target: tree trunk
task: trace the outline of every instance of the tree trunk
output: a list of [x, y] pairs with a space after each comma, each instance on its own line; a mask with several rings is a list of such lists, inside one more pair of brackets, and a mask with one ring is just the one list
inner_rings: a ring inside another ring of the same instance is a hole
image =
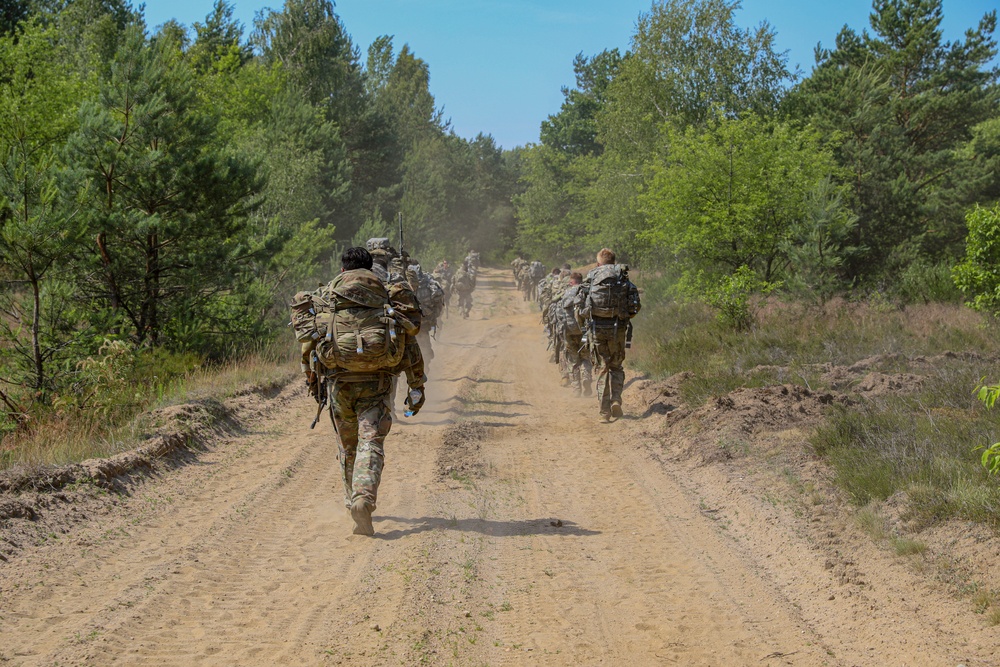
[[44, 364], [41, 350], [40, 339], [40, 311], [41, 307], [39, 278], [32, 273], [29, 278], [32, 286], [33, 302], [32, 324], [31, 328], [32, 344], [32, 351], [35, 373], [34, 384], [33, 388], [40, 392], [43, 391], [45, 382], [44, 369]]

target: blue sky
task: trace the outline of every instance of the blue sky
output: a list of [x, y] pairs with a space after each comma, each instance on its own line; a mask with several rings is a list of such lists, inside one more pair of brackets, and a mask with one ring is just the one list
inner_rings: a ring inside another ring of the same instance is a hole
[[[430, 65], [431, 91], [457, 134], [470, 138], [481, 132], [492, 135], [505, 149], [537, 141], [541, 121], [558, 110], [562, 101], [561, 87], [573, 85], [572, 61], [577, 52], [591, 55], [607, 48], [627, 49], [639, 14], [651, 8], [651, 0], [339, 0], [335, 8], [363, 55], [377, 35], [393, 35], [397, 50], [405, 44]], [[845, 23], [858, 31], [867, 28], [872, 0], [744, 0], [737, 21], [747, 28], [766, 20], [776, 29], [778, 49], [789, 51], [789, 61], [807, 73], [811, 69], [815, 44], [832, 45], [835, 35]], [[146, 0], [146, 19], [151, 28], [173, 18], [188, 26], [203, 20], [213, 7], [213, 0]], [[996, 7], [996, 0], [943, 0], [945, 39], [958, 40], [967, 28], [975, 27], [984, 13]], [[280, 9], [284, 0], [233, 0], [235, 14], [249, 32], [255, 14], [265, 6]]]

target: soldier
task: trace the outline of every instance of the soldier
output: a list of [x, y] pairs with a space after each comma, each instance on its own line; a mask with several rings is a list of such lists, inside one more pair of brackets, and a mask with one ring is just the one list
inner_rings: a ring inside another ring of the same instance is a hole
[[472, 293], [475, 288], [475, 274], [469, 264], [467, 259], [456, 273], [454, 279], [454, 288], [458, 295], [458, 306], [463, 318], [467, 319], [471, 310], [472, 304]]
[[366, 249], [372, 257], [373, 261], [372, 271], [385, 283], [405, 281], [405, 276], [398, 261], [399, 255], [392, 246], [388, 238], [380, 237], [368, 239], [366, 243]]
[[466, 261], [469, 267], [473, 273], [477, 272], [480, 267], [480, 255], [475, 249], [470, 249], [465, 261]]
[[525, 260], [519, 256], [510, 262], [513, 277], [515, 281], [515, 286], [518, 291], [522, 291], [522, 273]]
[[447, 259], [443, 259], [437, 265], [431, 275], [438, 283], [442, 288], [444, 292], [444, 306], [446, 314], [453, 290], [452, 289], [453, 271]]
[[[311, 338], [311, 356], [321, 361], [323, 368], [313, 369], [324, 374], [324, 388], [329, 399], [332, 418], [339, 443], [339, 455], [346, 502], [355, 524], [353, 534], [374, 535], [371, 514], [376, 509], [377, 495], [384, 464], [384, 441], [391, 428], [392, 420], [390, 403], [394, 377], [405, 370], [410, 388], [408, 397], [409, 415], [416, 414], [424, 403], [424, 378], [419, 346], [405, 344], [399, 337], [410, 339], [403, 331], [414, 332], [419, 324], [401, 317], [400, 313], [413, 305], [392, 300], [392, 287], [388, 287], [373, 273], [373, 258], [365, 248], [355, 247], [346, 250], [341, 257], [342, 271], [326, 289], [330, 330], [325, 337], [300, 335], [300, 339]], [[364, 345], [357, 339], [363, 335]]]
[[610, 249], [604, 248], [597, 255], [598, 267], [590, 271], [577, 293], [575, 302], [578, 315], [585, 323], [591, 347], [596, 355], [598, 367], [597, 390], [601, 419], [606, 422], [620, 418], [623, 413], [621, 405], [624, 382], [623, 362], [626, 348], [630, 345], [632, 328], [631, 320], [641, 309], [638, 290], [628, 278], [628, 266], [616, 264], [616, 255]]
[[551, 300], [551, 291], [555, 280], [561, 275], [561, 271], [557, 266], [538, 283], [537, 292], [537, 301], [539, 308], [543, 313], [543, 319], [544, 321], [546, 308]]
[[579, 272], [572, 272], [569, 279], [570, 284], [560, 300], [557, 312], [562, 326], [564, 346], [563, 345], [564, 364], [568, 372], [569, 384], [577, 396], [591, 397], [592, 393], [592, 368], [586, 332], [578, 320], [576, 310], [576, 297], [584, 277]]
[[545, 320], [548, 324], [547, 328], [550, 339], [550, 345], [553, 350], [553, 361], [557, 364], [561, 377], [561, 386], [571, 386], [571, 371], [566, 362], [564, 331], [564, 323], [559, 313], [559, 305], [566, 290], [570, 285], [570, 269], [564, 269], [554, 276], [548, 289], [549, 301], [545, 311]]
[[526, 275], [524, 285], [524, 301], [531, 301], [537, 297], [537, 290], [540, 282], [545, 278], [546, 274], [545, 268], [543, 264], [537, 260], [530, 263], [526, 270]]
[[[370, 238], [365, 245], [373, 260], [372, 272], [388, 287], [395, 308], [404, 316], [419, 323], [422, 316], [422, 309], [415, 292], [411, 289], [407, 274], [414, 273], [403, 268], [402, 259], [387, 238]], [[418, 339], [419, 331], [407, 336], [405, 358], [410, 361], [405, 366], [408, 383], [412, 386], [415, 378], [424, 377], [425, 369]], [[395, 400], [400, 370], [393, 375], [390, 405], [391, 414], [395, 417]]]
[[436, 335], [439, 317], [444, 307], [444, 290], [437, 281], [433, 279], [431, 275], [423, 271], [413, 258], [409, 259], [417, 277], [418, 288], [416, 293], [422, 317], [421, 329], [417, 336], [426, 369], [434, 356], [431, 338]]

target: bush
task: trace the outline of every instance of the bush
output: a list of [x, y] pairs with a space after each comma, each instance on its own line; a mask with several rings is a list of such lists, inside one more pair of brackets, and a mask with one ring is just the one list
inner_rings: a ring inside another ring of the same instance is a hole
[[907, 395], [889, 395], [866, 400], [859, 406], [835, 409], [810, 439], [814, 451], [829, 460], [835, 471], [836, 481], [858, 505], [863, 506], [874, 500], [885, 500], [899, 492], [908, 496], [908, 518], [923, 524], [954, 517], [985, 522], [1000, 526], [1000, 490], [979, 464], [979, 457], [970, 443], [995, 442], [999, 428], [983, 408], [979, 407], [966, 388], [977, 370], [975, 362], [953, 360], [939, 364], [920, 391]]
[[965, 217], [969, 230], [966, 242], [966, 255], [964, 261], [955, 267], [953, 271], [954, 282], [968, 299], [967, 304], [976, 310], [996, 315], [1000, 314], [1000, 204], [996, 204], [992, 209], [977, 207]]
[[957, 286], [953, 277], [951, 263], [947, 261], [933, 263], [923, 258], [919, 258], [909, 264], [901, 271], [896, 291], [900, 298], [907, 304], [922, 303], [962, 303], [962, 293]]

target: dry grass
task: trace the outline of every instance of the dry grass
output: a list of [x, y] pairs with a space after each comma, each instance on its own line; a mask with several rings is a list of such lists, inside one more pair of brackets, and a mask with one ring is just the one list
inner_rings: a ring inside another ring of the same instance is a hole
[[111, 456], [134, 447], [137, 441], [153, 427], [152, 412], [156, 409], [201, 399], [221, 400], [250, 391], [260, 391], [281, 386], [294, 378], [298, 370], [297, 364], [289, 361], [287, 355], [262, 353], [216, 366], [200, 367], [164, 383], [151, 383], [130, 388], [128, 403], [112, 411], [99, 411], [70, 409], [52, 412], [37, 419], [29, 430], [6, 436], [0, 449], [0, 469], [22, 466], [58, 465], [82, 461], [90, 458]]
[[814, 451], [830, 461], [838, 482], [859, 506], [903, 492], [910, 503], [909, 518], [924, 526], [953, 516], [1000, 526], [1000, 485], [982, 469], [976, 448], [1000, 440], [1000, 424], [976, 401], [973, 391], [982, 377], [991, 373], [1000, 354], [1000, 338], [997, 321], [954, 304], [923, 304], [900, 308], [878, 298], [867, 302], [832, 301], [823, 306], [775, 301], [760, 306], [758, 326], [744, 335], [724, 328], [706, 306], [668, 302], [645, 308], [636, 321], [636, 343], [630, 361], [654, 378], [690, 370], [694, 375], [681, 386], [683, 399], [693, 407], [738, 388], [792, 382], [816, 390], [826, 390], [819, 365], [849, 366], [861, 360], [885, 356], [873, 369], [886, 373], [913, 373], [924, 378], [921, 388], [869, 397], [850, 408], [835, 409], [811, 441]]

